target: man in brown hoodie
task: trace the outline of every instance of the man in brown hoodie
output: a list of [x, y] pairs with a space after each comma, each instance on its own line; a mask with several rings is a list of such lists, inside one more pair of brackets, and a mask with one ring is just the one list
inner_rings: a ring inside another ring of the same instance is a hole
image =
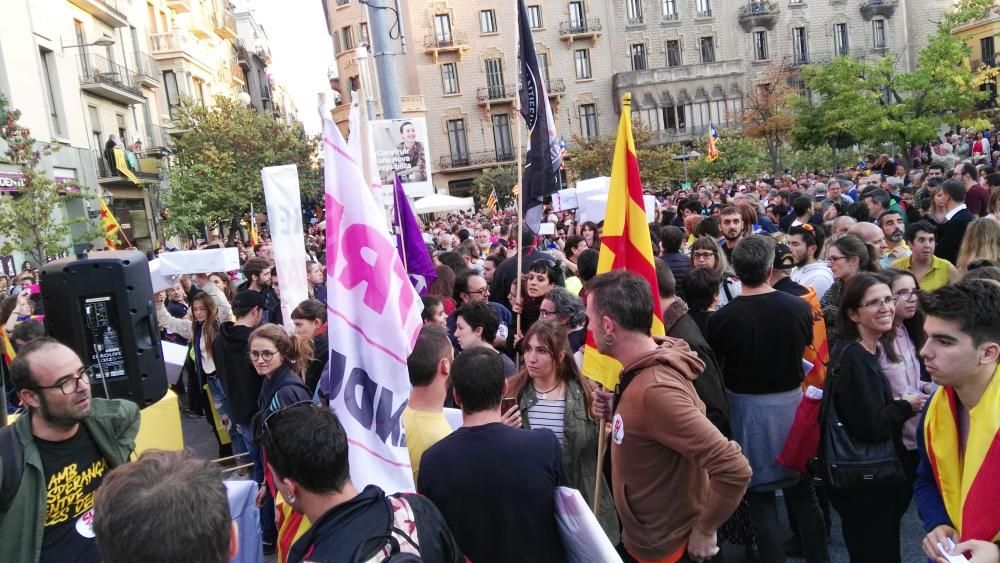
[[622, 540], [630, 555], [643, 562], [706, 561], [718, 553], [716, 531], [736, 509], [751, 477], [751, 469], [738, 444], [725, 438], [705, 415], [705, 407], [692, 385], [705, 366], [681, 339], [655, 339], [650, 335], [654, 306], [651, 288], [642, 277], [621, 269], [597, 276], [588, 283], [587, 316], [600, 352], [616, 359], [624, 366], [616, 395], [597, 391], [594, 406], [598, 415], [613, 416], [611, 453], [614, 497], [623, 527]]

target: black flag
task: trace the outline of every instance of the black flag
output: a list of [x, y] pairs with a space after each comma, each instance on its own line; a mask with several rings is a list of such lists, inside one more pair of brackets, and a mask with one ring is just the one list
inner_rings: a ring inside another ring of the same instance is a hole
[[558, 175], [561, 161], [561, 151], [547, 93], [547, 85], [540, 74], [529, 21], [523, 0], [518, 0], [520, 110], [529, 131], [529, 146], [525, 161], [521, 188], [523, 201], [522, 215], [525, 224], [537, 234], [541, 221], [543, 197], [559, 191]]

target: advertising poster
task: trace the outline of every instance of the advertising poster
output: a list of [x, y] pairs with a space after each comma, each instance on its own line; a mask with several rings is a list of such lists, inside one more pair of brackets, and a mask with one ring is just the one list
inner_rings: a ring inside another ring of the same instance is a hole
[[426, 121], [423, 117], [410, 119], [376, 120], [369, 123], [371, 141], [378, 171], [384, 191], [387, 196], [392, 193], [394, 183], [393, 172], [398, 173], [407, 197], [414, 198], [433, 194], [434, 190], [431, 178], [431, 157], [429, 150]]

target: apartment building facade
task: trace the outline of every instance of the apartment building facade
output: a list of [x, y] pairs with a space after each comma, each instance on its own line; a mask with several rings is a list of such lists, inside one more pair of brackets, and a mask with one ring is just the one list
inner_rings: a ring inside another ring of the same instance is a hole
[[[558, 132], [566, 138], [613, 134], [623, 94], [632, 93], [632, 111], [654, 130], [656, 142], [686, 142], [703, 135], [709, 125], [736, 127], [745, 91], [776, 65], [794, 69], [842, 55], [863, 58], [894, 56], [900, 69], [914, 69], [918, 55], [952, 0], [660, 0], [525, 0], [535, 45], [546, 81]], [[512, 1], [401, 0], [402, 28], [406, 46], [405, 61], [399, 70], [399, 87], [405, 98], [419, 98], [427, 119], [435, 188], [440, 192], [463, 194], [484, 168], [514, 162], [517, 124], [513, 110], [517, 67], [516, 12]], [[354, 0], [323, 0], [335, 53], [341, 93], [346, 103], [361, 80], [356, 48], [370, 39], [365, 6]], [[333, 110], [339, 124], [347, 120], [346, 106]]]

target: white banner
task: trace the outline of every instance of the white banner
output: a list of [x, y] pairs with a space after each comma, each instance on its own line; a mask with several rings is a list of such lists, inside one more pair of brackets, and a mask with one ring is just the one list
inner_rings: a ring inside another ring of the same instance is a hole
[[394, 187], [393, 172], [398, 172], [407, 197], [414, 198], [435, 194], [433, 183], [426, 122], [424, 118], [407, 119], [375, 120], [369, 122], [370, 132], [370, 141], [373, 147], [379, 176], [380, 176], [385, 194], [391, 194]]
[[324, 160], [327, 250], [328, 329], [330, 348], [329, 372], [321, 386], [329, 394], [331, 407], [345, 428], [348, 438], [352, 481], [360, 488], [373, 483], [389, 493], [415, 490], [401, 419], [410, 389], [406, 360], [421, 328], [421, 301], [387, 232], [378, 225], [384, 225], [384, 210], [375, 201], [370, 190], [358, 189], [365, 185], [359, 163], [352, 156], [339, 130], [330, 120], [324, 120]]
[[278, 277], [282, 315], [284, 326], [290, 333], [295, 328], [290, 314], [300, 303], [308, 298], [308, 288], [305, 265], [307, 260], [304, 244], [304, 237], [299, 183], [296, 165], [264, 167], [261, 172], [273, 254]]

